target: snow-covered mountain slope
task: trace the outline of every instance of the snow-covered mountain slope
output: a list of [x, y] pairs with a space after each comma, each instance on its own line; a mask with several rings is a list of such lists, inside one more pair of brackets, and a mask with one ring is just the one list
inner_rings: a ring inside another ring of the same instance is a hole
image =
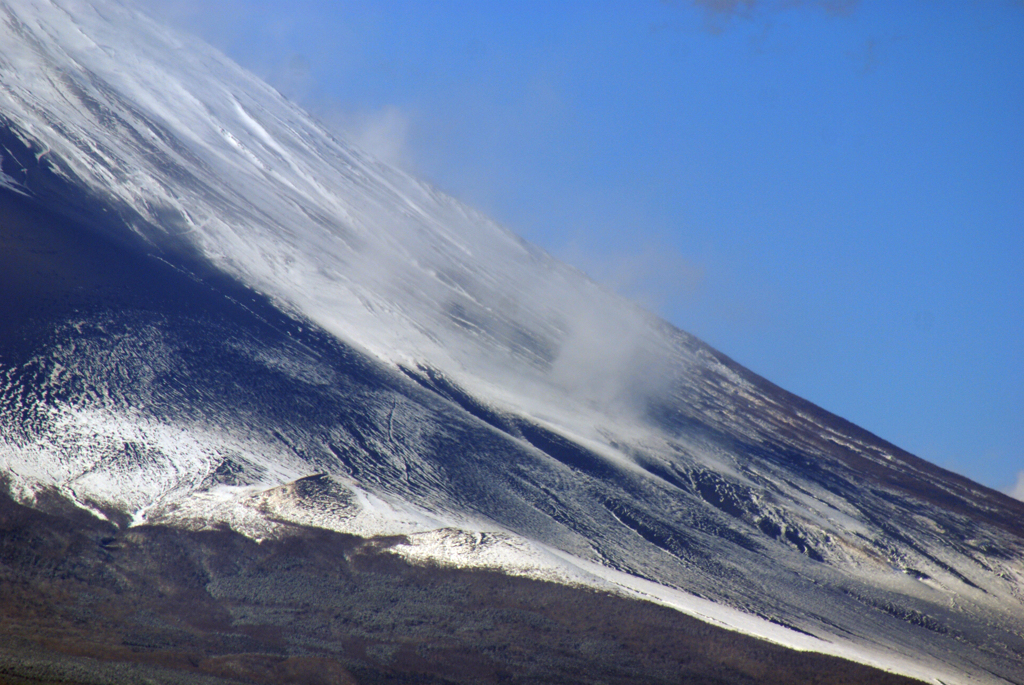
[[13, 491], [24, 501], [50, 488], [103, 515], [195, 527], [225, 522], [255, 538], [274, 534], [276, 521], [287, 520], [361, 534], [409, 533], [405, 555], [622, 589], [782, 643], [836, 653], [944, 682], [1022, 682], [1024, 672], [1024, 505], [928, 464], [770, 384], [693, 338], [617, 297], [457, 201], [333, 138], [306, 114], [211, 48], [159, 26], [116, 1], [0, 2], [0, 147], [5, 330], [0, 351], [0, 463]]

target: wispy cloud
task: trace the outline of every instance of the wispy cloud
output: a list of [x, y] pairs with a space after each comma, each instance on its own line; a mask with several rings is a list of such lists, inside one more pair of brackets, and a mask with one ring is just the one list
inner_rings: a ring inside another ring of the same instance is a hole
[[1017, 479], [1015, 485], [1010, 488], [1007, 492], [1007, 494], [1019, 500], [1024, 501], [1024, 470], [1020, 470], [1017, 475]]
[[703, 266], [692, 261], [671, 246], [649, 241], [623, 252], [612, 252], [585, 247], [582, 241], [574, 241], [558, 252], [559, 256], [569, 263], [576, 265], [594, 279], [652, 311], [664, 311], [667, 307], [698, 298], [705, 281], [705, 270]]
[[303, 102], [308, 99], [315, 86], [315, 82], [310, 64], [306, 58], [298, 54], [292, 54], [289, 58], [268, 68], [267, 73], [262, 75], [265, 80], [272, 85], [284, 96], [295, 102]]
[[408, 112], [394, 105], [389, 105], [376, 110], [368, 110], [356, 112], [350, 111], [338, 105], [329, 105], [325, 107], [312, 107], [314, 112], [326, 126], [342, 135], [355, 145], [387, 164], [408, 170], [413, 168], [413, 161], [409, 143], [412, 118]]
[[831, 17], [848, 16], [853, 13], [860, 0], [662, 0], [663, 4], [675, 7], [690, 7], [699, 9], [704, 13], [705, 28], [709, 33], [719, 34], [725, 31], [733, 21], [738, 19], [752, 21], [761, 24], [770, 24], [773, 16], [784, 12], [805, 9], [820, 11]]

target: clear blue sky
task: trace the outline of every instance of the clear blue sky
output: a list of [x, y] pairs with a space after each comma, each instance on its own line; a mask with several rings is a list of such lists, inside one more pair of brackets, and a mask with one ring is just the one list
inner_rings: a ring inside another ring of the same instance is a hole
[[1024, 467], [1024, 3], [998, 0], [955, 2], [744, 1], [494, 2], [143, 1], [155, 13], [199, 34], [330, 124], [346, 128], [366, 146], [486, 212], [510, 228], [635, 299], [767, 378], [913, 452], [997, 489], [1010, 490]]

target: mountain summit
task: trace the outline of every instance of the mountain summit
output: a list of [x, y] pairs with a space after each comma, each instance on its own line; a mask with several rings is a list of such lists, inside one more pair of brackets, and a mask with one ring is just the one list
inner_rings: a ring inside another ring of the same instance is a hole
[[255, 541], [276, 546], [295, 527], [388, 542], [389, 555], [432, 568], [481, 569], [637, 597], [776, 643], [844, 657], [934, 682], [1024, 682], [1024, 504], [925, 462], [764, 380], [705, 344], [606, 290], [452, 198], [332, 136], [307, 114], [207, 45], [171, 31], [114, 0], [0, 1], [0, 370], [0, 469], [14, 503], [46, 516], [70, 516], [90, 532], [105, 524], [139, 546], [146, 535], [230, 534], [240, 555]]

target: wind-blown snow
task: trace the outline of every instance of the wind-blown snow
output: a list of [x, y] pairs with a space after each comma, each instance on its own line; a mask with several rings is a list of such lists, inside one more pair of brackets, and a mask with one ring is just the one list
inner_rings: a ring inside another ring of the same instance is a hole
[[[372, 428], [315, 422], [293, 407], [262, 413], [259, 399], [205, 375], [201, 401], [187, 404], [153, 380], [171, 375], [192, 354], [168, 320], [66, 320], [43, 355], [0, 370], [0, 467], [25, 500], [41, 488], [56, 488], [83, 506], [116, 509], [146, 520], [194, 527], [223, 521], [256, 538], [276, 534], [279, 519], [365, 535], [403, 534], [409, 542], [394, 549], [409, 559], [504, 569], [509, 572], [618, 589], [798, 648], [827, 651], [924, 677], [960, 682], [1007, 682], [1024, 656], [1024, 541], [1001, 517], [1006, 504], [786, 394], [435, 189], [329, 135], [312, 118], [214, 49], [163, 27], [114, 0], [0, 1], [0, 121], [49, 172], [92, 195], [169, 262], [193, 254], [267, 296], [306, 327], [321, 328], [380, 362], [411, 388], [429, 387], [447, 400], [424, 400], [412, 390], [368, 389], [345, 380], [344, 370], [293, 345], [270, 346], [226, 332], [205, 346], [280, 381], [311, 405], [342, 412], [357, 399]], [[7, 167], [2, 187], [32, 195], [29, 173]], [[250, 404], [241, 409], [220, 396], [233, 393]]]
[[653, 330], [650, 318], [458, 202], [330, 137], [311, 118], [261, 82], [204, 45], [172, 34], [114, 3], [39, 3], [6, 7], [5, 45], [22, 49], [5, 51], [3, 112], [32, 138], [55, 141], [52, 153], [67, 165], [66, 172], [102, 194], [112, 194], [148, 223], [136, 228], [152, 239], [196, 246], [211, 260], [338, 335], [393, 363], [427, 360], [449, 371], [461, 368], [505, 388], [512, 379], [527, 379], [602, 404], [623, 401], [658, 375], [646, 372], [666, 344]]

